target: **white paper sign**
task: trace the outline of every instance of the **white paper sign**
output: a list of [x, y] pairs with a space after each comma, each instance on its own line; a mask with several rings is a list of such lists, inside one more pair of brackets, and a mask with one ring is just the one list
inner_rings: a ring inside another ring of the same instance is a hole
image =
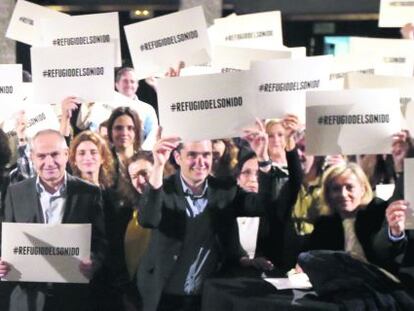
[[325, 91], [307, 92], [306, 122], [306, 152], [311, 155], [364, 154], [383, 154], [390, 153], [391, 149], [392, 135], [400, 131], [400, 119], [399, 96], [398, 91], [394, 89], [361, 89], [357, 90]]
[[27, 282], [47, 282], [70, 283], [88, 283], [89, 281], [79, 270], [80, 261], [84, 259], [90, 258], [91, 236], [91, 224], [63, 224], [55, 225], [23, 223], [2, 223], [2, 259], [11, 264], [11, 269], [6, 278], [1, 280]]
[[25, 116], [27, 120], [26, 134], [28, 138], [32, 138], [36, 133], [42, 130], [49, 129], [59, 130], [59, 124], [58, 119], [53, 107], [49, 105], [41, 105], [30, 103], [19, 105], [16, 108], [16, 112], [8, 119], [4, 122], [3, 129], [9, 136], [15, 136], [15, 131], [16, 121], [20, 110], [23, 110], [25, 112]]
[[375, 196], [385, 201], [388, 201], [391, 197], [393, 193], [395, 188], [395, 184], [377, 184], [375, 187]]
[[291, 52], [291, 58], [293, 59], [298, 58], [302, 58], [306, 57], [306, 47], [286, 47], [287, 50]]
[[[410, 77], [397, 77], [389, 76], [371, 75], [367, 75], [356, 73], [351, 73], [347, 75], [347, 86], [352, 89], [353, 88], [398, 88], [400, 96], [400, 101], [402, 117], [402, 128], [407, 129], [413, 128], [414, 120], [414, 116], [410, 112], [407, 116], [406, 112], [408, 109], [408, 105], [412, 106], [414, 103], [414, 78]], [[406, 118], [409, 116], [409, 119]]]
[[210, 61], [211, 49], [207, 31], [206, 21], [202, 7], [199, 6], [191, 9], [185, 10], [129, 25], [124, 27], [131, 57], [137, 74], [139, 78], [145, 78], [156, 75], [162, 75], [171, 67], [176, 68], [180, 61], [184, 61], [187, 66], [203, 64]]
[[218, 46], [214, 46], [213, 52], [212, 63], [211, 62], [212, 67], [227, 68], [231, 68], [243, 70], [249, 70], [251, 62], [254, 61], [267, 60], [285, 58], [291, 58], [292, 53], [288, 50], [280, 50], [278, 51], [254, 49], [250, 48], [243, 48], [220, 45], [216, 45]]
[[15, 105], [17, 101], [21, 98], [22, 94], [22, 64], [0, 64], [0, 102], [2, 114], [10, 108], [10, 105]]
[[341, 90], [346, 88], [346, 77], [348, 73], [353, 72], [359, 72], [365, 74], [374, 74], [375, 67], [373, 61], [364, 57], [352, 55], [342, 55], [333, 58], [333, 65], [331, 69], [330, 82], [329, 81], [330, 86], [329, 89], [336, 90]]
[[379, 75], [369, 75], [358, 73], [349, 73], [347, 76], [347, 86], [349, 89], [362, 88], [396, 88], [399, 90], [401, 98], [400, 101], [401, 104], [406, 104], [414, 99], [414, 78], [410, 77], [385, 76]]
[[248, 91], [249, 79], [249, 72], [242, 71], [240, 72], [161, 79], [158, 86], [158, 105], [160, 120], [164, 136], [175, 135], [180, 136], [183, 140], [190, 141], [206, 139], [237, 137], [241, 135], [244, 127], [254, 123], [255, 109]]
[[404, 115], [406, 123], [405, 121], [404, 125], [403, 123], [404, 129], [410, 130], [409, 131], [412, 136], [414, 132], [414, 102], [412, 101], [406, 104], [405, 111]]
[[414, 0], [406, 0], [402, 1], [394, 0], [381, 0], [380, 5], [379, 24], [378, 22], [379, 27], [401, 27], [408, 23], [412, 23], [414, 20]]
[[264, 280], [272, 285], [277, 289], [279, 290], [292, 289], [311, 289], [312, 285], [308, 277], [305, 273], [296, 273], [291, 275], [290, 274], [288, 278], [265, 278]]
[[273, 11], [269, 12], [266, 12], [233, 16], [214, 20], [214, 26], [211, 31], [211, 38], [215, 45], [227, 45], [237, 47], [242, 47], [249, 48], [253, 47], [259, 49], [279, 49], [283, 46], [283, 42], [281, 20], [281, 15], [280, 11]]
[[237, 217], [238, 226], [239, 230], [240, 242], [242, 247], [247, 253], [250, 259], [254, 259], [255, 255], [258, 231], [260, 219], [259, 217]]
[[185, 68], [181, 69], [180, 74], [181, 77], [188, 76], [200, 75], [209, 74], [213, 74], [220, 73], [222, 72], [221, 68], [217, 68], [209, 66], [190, 66], [188, 67], [183, 67]]
[[258, 115], [259, 118], [271, 118], [282, 117], [287, 113], [297, 115], [303, 123], [305, 119], [305, 105], [306, 99], [305, 95], [306, 91], [323, 88], [329, 81], [330, 70], [332, 63], [332, 56], [318, 56], [298, 59], [282, 59], [278, 60], [253, 62], [251, 68], [250, 74], [252, 79], [252, 86], [254, 89]]
[[6, 37], [15, 40], [31, 45], [39, 45], [42, 40], [40, 25], [40, 20], [43, 18], [70, 18], [69, 15], [23, 0], [18, 0], [14, 10], [6, 33]]
[[56, 18], [41, 19], [40, 24], [43, 38], [42, 42], [42, 46], [50, 46], [63, 47], [72, 46], [95, 45], [99, 46], [112, 43], [115, 50], [114, 64], [118, 67], [122, 66], [118, 11], [111, 13], [105, 13], [74, 16], [68, 19]]
[[414, 181], [414, 159], [410, 158], [406, 158], [404, 161], [404, 199], [410, 203], [406, 212], [406, 230], [414, 230], [414, 190], [412, 186]]
[[382, 75], [404, 76], [409, 77], [413, 76], [414, 68], [414, 40], [402, 39], [389, 39], [375, 38], [351, 37], [349, 41], [349, 53], [352, 55], [360, 55], [366, 58], [374, 61], [375, 67], [375, 74]]
[[121, 106], [125, 107], [129, 107], [135, 110], [138, 114], [141, 120], [144, 118], [140, 115], [141, 111], [139, 104], [137, 100], [133, 100], [119, 93], [120, 92], [113, 91], [113, 100], [107, 101], [102, 101], [96, 102], [91, 106], [88, 121], [92, 122], [96, 124], [100, 124], [101, 123], [109, 118], [113, 110]]
[[43, 104], [60, 104], [62, 100], [68, 96], [75, 96], [79, 98], [84, 102], [92, 102], [100, 100], [111, 100], [113, 96], [114, 74], [114, 49], [111, 44], [98, 46], [96, 45], [84, 46], [62, 47], [31, 47], [31, 53], [32, 71], [34, 87], [34, 94], [36, 103]]

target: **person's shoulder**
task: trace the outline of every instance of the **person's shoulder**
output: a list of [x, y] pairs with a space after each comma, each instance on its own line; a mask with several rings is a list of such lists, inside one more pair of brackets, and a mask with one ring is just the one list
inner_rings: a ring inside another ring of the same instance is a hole
[[220, 177], [218, 178], [213, 176], [209, 176], [208, 179], [208, 186], [214, 188], [225, 190], [227, 190], [234, 189], [236, 186], [237, 188], [237, 182], [235, 178], [231, 176]]
[[180, 175], [178, 170], [177, 172], [163, 179], [163, 188], [165, 192], [175, 192], [182, 188], [181, 183]]
[[146, 112], [150, 112], [154, 111], [155, 113], [155, 111], [154, 107], [147, 103], [143, 101], [139, 100], [137, 100], [138, 105], [140, 109], [144, 109]]
[[388, 202], [383, 200], [383, 199], [376, 197], [374, 197], [368, 204], [365, 209], [366, 212], [369, 213], [383, 213], [387, 207], [388, 206]]
[[29, 187], [35, 185], [36, 181], [36, 177], [32, 177], [32, 178], [25, 179], [21, 181], [19, 181], [9, 185], [8, 190], [9, 191], [13, 192], [16, 191], [23, 191]]
[[79, 191], [87, 193], [88, 192], [92, 194], [99, 193], [100, 193], [100, 188], [97, 186], [89, 182], [75, 176], [69, 175], [68, 173], [67, 178], [67, 184], [68, 188], [72, 191], [78, 192]]

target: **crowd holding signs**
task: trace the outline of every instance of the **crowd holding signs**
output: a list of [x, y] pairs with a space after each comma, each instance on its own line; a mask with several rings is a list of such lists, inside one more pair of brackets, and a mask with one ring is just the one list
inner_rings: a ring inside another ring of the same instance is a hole
[[[295, 114], [306, 125], [307, 151], [315, 155], [348, 154], [389, 154], [392, 135], [404, 128], [414, 131], [414, 110], [413, 103], [414, 41], [402, 39], [382, 39], [351, 37], [349, 54], [341, 57], [325, 56], [306, 57], [304, 47], [290, 48], [283, 46], [281, 12], [268, 12], [220, 18], [208, 30], [202, 7], [195, 8], [124, 26], [131, 57], [139, 79], [160, 76], [182, 60], [186, 65], [181, 77], [159, 79], [157, 83], [159, 119], [165, 135], [176, 135], [187, 141], [193, 140], [236, 137], [254, 123], [255, 118], [280, 118], [287, 114]], [[113, 91], [114, 69], [122, 64], [118, 12], [71, 16], [22, 0], [18, 0], [5, 37], [31, 45], [32, 85], [33, 93], [22, 85], [22, 65], [0, 65], [0, 100], [2, 104], [0, 121], [3, 128], [11, 137], [19, 110], [25, 110], [29, 121], [29, 137], [42, 128], [58, 128], [58, 117], [53, 108], [68, 96], [76, 96], [83, 103], [91, 103], [88, 116], [94, 124], [104, 121], [115, 107], [135, 105]], [[403, 10], [393, 1], [381, 1], [380, 27], [403, 26], [401, 12], [405, 13], [409, 22], [413, 15], [414, 1], [407, 1]], [[406, 175], [409, 180], [414, 173], [414, 167], [410, 163]], [[8, 251], [2, 252], [5, 259], [13, 262], [13, 254]], [[17, 228], [2, 228], [15, 232], [29, 230], [23, 226]], [[407, 192], [407, 199], [414, 201], [414, 194]], [[71, 281], [83, 282], [74, 275]], [[2, 247], [7, 249], [7, 243], [2, 243]], [[24, 277], [20, 280], [34, 280]]]

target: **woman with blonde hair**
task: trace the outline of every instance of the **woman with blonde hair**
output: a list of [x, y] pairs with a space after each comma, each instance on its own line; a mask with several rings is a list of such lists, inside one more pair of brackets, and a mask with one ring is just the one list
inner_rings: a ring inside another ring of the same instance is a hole
[[328, 208], [328, 215], [322, 216], [316, 221], [314, 229], [307, 245], [307, 250], [311, 249], [328, 250], [339, 250], [348, 252], [354, 257], [361, 260], [375, 263], [376, 259], [373, 250], [373, 240], [375, 235], [381, 228], [385, 216], [386, 202], [378, 198], [373, 197], [373, 193], [368, 179], [360, 166], [354, 163], [342, 163], [331, 167], [323, 174], [322, 190], [321, 194], [322, 200]]

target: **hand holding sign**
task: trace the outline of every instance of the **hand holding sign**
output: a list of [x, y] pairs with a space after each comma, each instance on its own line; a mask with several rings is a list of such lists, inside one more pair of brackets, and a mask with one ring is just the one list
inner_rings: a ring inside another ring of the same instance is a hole
[[400, 30], [400, 32], [403, 38], [406, 39], [414, 39], [414, 25], [411, 23], [406, 23]]
[[24, 143], [25, 145], [26, 141], [26, 137], [27, 119], [26, 114], [24, 110], [22, 110], [18, 112], [16, 120], [16, 132], [19, 143], [19, 144]]
[[70, 119], [72, 115], [73, 112], [79, 108], [79, 100], [77, 97], [73, 96], [69, 96], [64, 99], [61, 104], [62, 116], [62, 118], [65, 118]]
[[6, 261], [2, 261], [0, 257], [0, 278], [2, 278], [6, 276], [7, 276], [8, 272], [10, 271], [10, 267], [8, 263]]
[[291, 151], [295, 148], [296, 144], [294, 137], [297, 132], [298, 132], [299, 124], [299, 120], [297, 116], [295, 115], [287, 114], [283, 119], [282, 124], [285, 130], [286, 142], [286, 144], [285, 148], [287, 151]]
[[410, 140], [408, 131], [401, 131], [393, 136], [392, 149], [391, 153], [393, 157], [394, 163], [394, 167], [396, 172], [402, 172], [403, 170], [403, 164], [404, 160], [412, 146]]
[[244, 132], [245, 134], [243, 138], [248, 141], [252, 149], [257, 155], [259, 161], [269, 161], [268, 148], [268, 136], [265, 130], [264, 124], [258, 119], [256, 119], [256, 128], [250, 129], [246, 129]]
[[154, 145], [153, 150], [154, 166], [151, 174], [149, 180], [149, 182], [153, 188], [157, 189], [162, 186], [163, 177], [163, 173], [165, 165], [170, 157], [172, 151], [178, 146], [181, 141], [179, 137], [175, 137], [171, 136], [169, 137], [161, 138], [162, 130], [159, 126], [157, 133], [157, 141]]
[[[182, 61], [180, 61], [176, 69], [172, 67], [171, 66], [167, 72], [166, 72], [164, 76], [167, 77], [176, 77], [180, 76], [181, 70], [182, 69], [185, 67], [185, 63]], [[153, 76], [152, 76], [145, 79], [146, 83], [150, 86], [157, 92], [157, 82], [158, 78]]]
[[400, 237], [403, 233], [405, 229], [406, 211], [408, 207], [409, 203], [403, 200], [393, 201], [387, 208], [386, 211], [386, 217], [389, 228], [393, 237]]
[[153, 149], [154, 161], [154, 165], [164, 166], [168, 160], [172, 151], [176, 148], [180, 142], [180, 138], [171, 136], [169, 137], [161, 138], [162, 130], [161, 126], [158, 128], [157, 137], [157, 141]]
[[88, 279], [90, 280], [92, 278], [93, 274], [93, 262], [89, 259], [83, 259], [85, 260], [81, 260], [79, 267], [80, 272]]

